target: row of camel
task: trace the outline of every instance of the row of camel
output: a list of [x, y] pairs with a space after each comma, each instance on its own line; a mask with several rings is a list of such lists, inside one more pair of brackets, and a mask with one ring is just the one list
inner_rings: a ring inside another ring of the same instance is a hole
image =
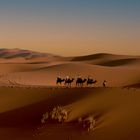
[[79, 87], [83, 87], [84, 83], [88, 84], [87, 85], [87, 86], [92, 85], [98, 82], [96, 81], [98, 80], [95, 80], [91, 78], [86, 78], [88, 79], [84, 78], [85, 79], [81, 78], [77, 78], [76, 80], [73, 78], [68, 78], [64, 79], [59, 77], [57, 77], [56, 83], [57, 85], [61, 85], [63, 82], [65, 86], [69, 86], [70, 87], [73, 82], [76, 81], [76, 86]]

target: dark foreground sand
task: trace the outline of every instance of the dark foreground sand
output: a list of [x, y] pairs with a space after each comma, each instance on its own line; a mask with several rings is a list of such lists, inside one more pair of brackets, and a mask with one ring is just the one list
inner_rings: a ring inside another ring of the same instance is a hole
[[[0, 90], [0, 139], [5, 140], [43, 140], [54, 140], [58, 139], [65, 140], [76, 140], [74, 139], [88, 140], [92, 139], [99, 140], [105, 140], [103, 139], [112, 140], [139, 140], [140, 138], [140, 102], [140, 89], [114, 88], [57, 88], [55, 87], [45, 88], [34, 87], [30, 88], [20, 87], [21, 88], [15, 87], [16, 88], [1, 87]], [[60, 105], [70, 112], [67, 122], [60, 124], [49, 122], [44, 125], [42, 125], [40, 121], [43, 113], [50, 110], [57, 105]], [[77, 122], [77, 118], [91, 114], [94, 115], [96, 120], [96, 126], [94, 131], [90, 132], [85, 131]]]

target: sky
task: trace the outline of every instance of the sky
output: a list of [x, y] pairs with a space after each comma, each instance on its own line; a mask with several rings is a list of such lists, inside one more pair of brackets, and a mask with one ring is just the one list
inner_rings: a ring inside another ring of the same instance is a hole
[[0, 48], [13, 48], [28, 49], [38, 51], [51, 53], [66, 56], [84, 55], [98, 53], [110, 53], [119, 54], [140, 55], [140, 0], [0, 0]]

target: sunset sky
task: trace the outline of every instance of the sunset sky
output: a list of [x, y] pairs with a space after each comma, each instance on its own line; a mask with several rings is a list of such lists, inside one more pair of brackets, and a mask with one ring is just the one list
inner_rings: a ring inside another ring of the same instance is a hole
[[140, 0], [0, 0], [0, 48], [16, 48], [27, 49], [45, 52], [67, 56], [78, 55], [83, 55], [96, 53], [100, 53], [107, 52], [105, 53], [125, 54], [140, 55]]

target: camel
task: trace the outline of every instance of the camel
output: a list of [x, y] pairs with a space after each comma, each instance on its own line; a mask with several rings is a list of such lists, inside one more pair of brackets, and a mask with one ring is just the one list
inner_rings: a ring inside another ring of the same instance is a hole
[[57, 77], [56, 83], [57, 85], [59, 84], [62, 85], [60, 84], [66, 80], [64, 79], [59, 78], [61, 77]]
[[83, 85], [87, 80], [88, 79], [77, 78], [76, 82], [76, 86], [80, 87], [84, 86]]
[[90, 85], [97, 83], [97, 81], [92, 79], [88, 78], [87, 82], [87, 86]]
[[65, 80], [65, 84], [68, 88], [69, 85], [71, 88], [71, 84], [74, 80], [74, 78], [70, 79], [70, 78], [66, 79]]

